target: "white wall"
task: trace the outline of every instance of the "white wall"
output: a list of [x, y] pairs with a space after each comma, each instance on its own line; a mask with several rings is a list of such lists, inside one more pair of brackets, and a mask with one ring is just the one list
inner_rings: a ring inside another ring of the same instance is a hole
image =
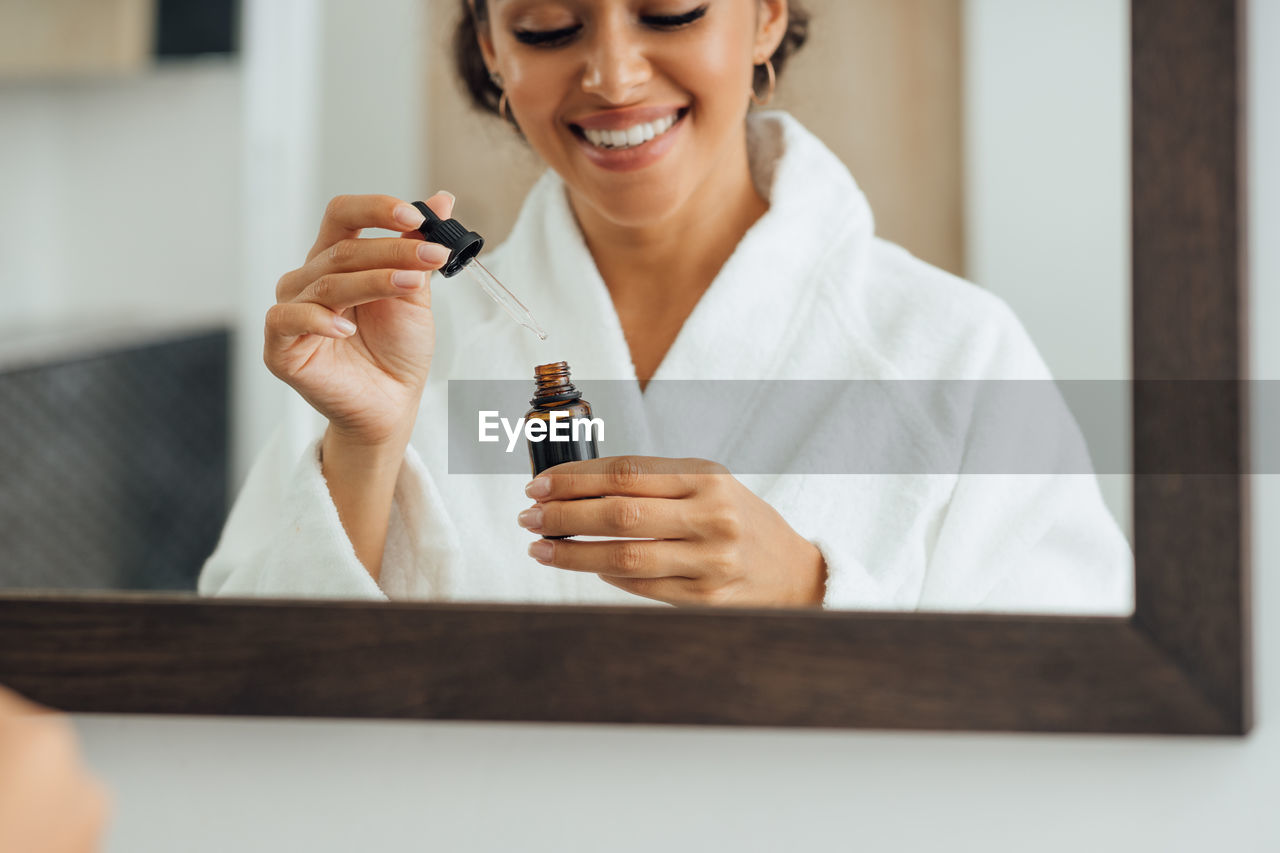
[[966, 0], [964, 18], [965, 70], [966, 252], [968, 277], [1004, 298], [1026, 326], [1056, 377], [1064, 379], [1127, 379], [1130, 375], [1130, 246], [1129, 21], [1127, 0]]
[[244, 23], [244, 170], [233, 178], [244, 188], [239, 237], [243, 251], [237, 298], [237, 337], [234, 358], [232, 483], [238, 488], [257, 452], [280, 421], [311, 417], [307, 404], [262, 368], [262, 319], [275, 298], [275, 283], [284, 272], [300, 266], [313, 242], [328, 199], [343, 193], [382, 193], [425, 198], [433, 192], [422, 187], [425, 83], [425, 11], [418, 0], [247, 0], [242, 4]]
[[0, 228], [0, 328], [11, 334], [72, 324], [181, 324], [228, 321], [234, 315], [240, 267], [239, 208], [240, 73], [234, 64], [222, 59], [165, 64], [139, 77], [11, 83], [0, 87]]
[[[90, 760], [116, 791], [116, 816], [108, 849], [122, 853], [281, 850], [726, 850], [757, 851], [839, 849], [1265, 851], [1279, 849], [1280, 733], [1269, 716], [1280, 702], [1280, 529], [1264, 520], [1280, 516], [1280, 476], [1253, 478], [1257, 706], [1260, 723], [1248, 739], [996, 736], [674, 729], [650, 727], [78, 718]], [[1253, 361], [1255, 375], [1280, 378], [1280, 135], [1280, 53], [1268, 49], [1280, 40], [1280, 3], [1253, 0], [1251, 40]]]

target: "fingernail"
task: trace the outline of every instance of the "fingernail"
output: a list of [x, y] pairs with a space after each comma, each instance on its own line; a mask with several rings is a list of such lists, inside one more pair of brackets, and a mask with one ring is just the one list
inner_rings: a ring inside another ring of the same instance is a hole
[[400, 288], [411, 289], [421, 286], [424, 282], [425, 277], [422, 272], [401, 270], [393, 273], [391, 279], [393, 284]]
[[545, 563], [551, 559], [554, 549], [554, 544], [545, 539], [540, 539], [530, 544], [528, 551], [529, 555], [539, 562]]
[[343, 317], [336, 317], [334, 321], [335, 328], [342, 334], [347, 337], [351, 336], [356, 332], [357, 328], [353, 322]]
[[548, 477], [540, 477], [535, 479], [526, 486], [525, 492], [528, 497], [535, 499], [546, 497], [550, 494], [551, 488], [551, 484]]
[[428, 242], [423, 242], [417, 248], [418, 257], [425, 263], [439, 265], [443, 265], [448, 259], [450, 254], [450, 250], [441, 244]]
[[440, 190], [435, 194], [446, 196], [449, 200], [451, 204], [456, 203], [456, 198], [453, 193], [446, 190]]
[[408, 204], [399, 204], [394, 208], [393, 215], [396, 221], [408, 230], [416, 229], [423, 223], [425, 218], [422, 213], [412, 206]]
[[543, 522], [544, 513], [541, 507], [535, 506], [522, 511], [518, 516], [518, 521], [519, 525], [527, 529], [535, 529], [540, 528]]

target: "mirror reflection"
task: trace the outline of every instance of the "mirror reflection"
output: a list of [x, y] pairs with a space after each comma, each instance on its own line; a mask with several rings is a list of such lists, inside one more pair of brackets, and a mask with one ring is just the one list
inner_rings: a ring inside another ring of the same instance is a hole
[[[7, 197], [0, 264], [13, 309], [0, 359], [8, 478], [0, 497], [12, 562], [0, 582], [13, 589], [165, 589], [216, 596], [1093, 613], [1129, 613], [1133, 593], [1128, 501], [1127, 4], [936, 0], [634, 2], [630, 0], [386, 0], [327, 9], [242, 4], [239, 46], [101, 61], [101, 67], [5, 69]], [[38, 10], [8, 11], [31, 33], [51, 29]]]

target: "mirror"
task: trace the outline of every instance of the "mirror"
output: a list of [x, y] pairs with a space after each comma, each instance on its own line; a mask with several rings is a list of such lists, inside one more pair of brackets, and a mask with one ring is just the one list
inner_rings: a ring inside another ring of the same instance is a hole
[[[547, 362], [567, 355], [585, 396], [621, 430], [605, 447], [722, 462], [760, 503], [779, 515], [793, 543], [819, 543], [836, 608], [1128, 614], [1131, 607], [1129, 399], [1128, 10], [1123, 2], [1051, 4], [809, 0], [810, 40], [781, 76], [775, 104], [838, 156], [865, 194], [878, 234], [938, 268], [971, 280], [1007, 304], [1054, 377], [992, 400], [989, 373], [902, 373], [910, 354], [887, 370], [776, 373], [720, 371], [691, 386], [702, 351], [688, 335], [671, 346], [689, 367], [658, 372], [644, 394], [610, 367], [631, 363], [613, 338], [555, 330]], [[457, 217], [498, 245], [541, 170], [535, 155], [496, 119], [467, 112], [444, 50], [458, 4], [388, 2], [327, 11], [312, 41], [254, 48], [291, 25], [248, 3], [243, 52], [160, 61], [128, 74], [10, 79], [2, 93], [14, 132], [4, 135], [9, 175], [0, 262], [12, 305], [3, 352], [5, 470], [18, 473], [0, 491], [12, 561], [2, 584], [13, 590], [196, 590], [196, 576], [218, 537], [225, 509], [270, 441], [279, 440], [266, 507], [288, 508], [288, 484], [317, 420], [261, 366], [261, 327], [276, 279], [305, 257], [326, 199], [341, 192], [457, 193]], [[443, 418], [420, 419], [415, 444], [439, 482], [421, 494], [457, 498], [443, 521], [420, 528], [393, 523], [388, 546], [451, 571], [388, 575], [382, 588], [351, 571], [316, 579], [317, 556], [294, 578], [226, 570], [205, 592], [275, 597], [404, 598], [440, 601], [637, 604], [651, 601], [586, 573], [535, 564], [522, 550], [535, 537], [515, 527], [527, 477], [470, 460], [465, 427], [483, 407], [466, 397]], [[536, 342], [503, 320], [455, 336], [457, 378], [481, 383], [440, 389], [440, 395], [498, 394], [493, 410], [521, 415], [531, 392]], [[1016, 455], [973, 463], [970, 437], [1007, 447], [1046, 409], [1052, 416], [1034, 435], [1079, 428], [1086, 455]], [[794, 411], [820, 422], [807, 440], [859, 448], [825, 471], [830, 456], [791, 458]], [[530, 275], [515, 270], [502, 278], [543, 319], [561, 309]], [[1010, 573], [1035, 555], [1025, 538], [1071, 546], [1046, 558], [1044, 576]], [[721, 438], [746, 421], [763, 443], [737, 442], [738, 456], [717, 458]], [[918, 414], [939, 409], [988, 419], [961, 432]], [[933, 294], [969, 287], [901, 260]], [[333, 554], [333, 526], [318, 523], [297, 541]], [[943, 443], [937, 456], [903, 456], [902, 437]], [[251, 560], [258, 538], [230, 541], [226, 565]], [[728, 598], [725, 603], [786, 605], [789, 596]], [[435, 286], [443, 310], [462, 286], [452, 280]], [[257, 505], [244, 505], [245, 529], [269, 522]], [[883, 348], [853, 347], [840, 358], [885, 358]], [[745, 397], [787, 399], [787, 406], [748, 408]], [[931, 334], [962, 344], [968, 331], [940, 328]], [[490, 567], [486, 582], [471, 584], [470, 564]], [[725, 385], [750, 379], [786, 381], [781, 387]], [[654, 446], [624, 428], [644, 423]], [[957, 454], [976, 466], [955, 478]], [[1054, 489], [1027, 487], [1054, 472]]]
[[[810, 609], [673, 608], [475, 603], [247, 600], [192, 595], [83, 592], [150, 583], [86, 580], [56, 588], [53, 565], [39, 575], [40, 587], [10, 588], [0, 597], [0, 681], [41, 703], [80, 712], [314, 716], [1060, 732], [1245, 734], [1251, 727], [1247, 471], [1249, 403], [1245, 385], [1242, 115], [1241, 84], [1242, 5], [1232, 0], [1132, 0], [1132, 275], [1135, 607], [1131, 617], [1027, 614], [820, 612]], [[344, 188], [422, 186], [419, 112], [377, 109], [378, 103], [424, 104], [415, 0], [384, 16], [346, 4], [243, 3], [246, 34], [239, 71], [218, 62], [174, 66], [142, 86], [180, 82], [189, 126], [185, 150], [157, 144], [170, 115], [123, 78], [7, 86], [6, 163], [20, 160], [2, 238], [5, 286], [29, 276], [48, 287], [10, 288], [26, 325], [5, 335], [7, 376], [33, 365], [80, 363], [102, 343], [132, 353], [171, 340], [200, 340], [210, 321], [249, 330], [233, 339], [233, 476], [236, 486], [260, 437], [288, 419], [289, 396], [261, 369], [258, 332], [273, 295], [268, 287], [314, 240], [314, 213]], [[111, 243], [112, 228], [74, 230], [98, 265], [78, 276], [56, 214], [90, 197], [116, 199], [114, 219], [145, 222], [151, 253], [184, 261], [181, 290], [166, 267], [139, 262], [137, 243]], [[168, 201], [172, 191], [144, 195], [130, 178], [144, 174], [190, 188], [208, 205], [204, 228], [169, 228], [171, 206], [131, 209], [129, 200]], [[67, 511], [35, 533], [83, 561], [106, 552]], [[150, 434], [144, 447], [104, 481], [114, 487], [168, 455]], [[79, 404], [84, 374], [61, 383], [74, 408], [41, 422], [49, 432], [89, 420]], [[133, 405], [115, 409], [137, 419], [121, 433], [160, 423], [181, 437], [189, 427]], [[145, 363], [172, 363], [187, 385], [216, 385], [216, 380], [170, 351]], [[204, 276], [241, 252], [240, 289]], [[338, 62], [335, 46], [385, 48], [376, 62]], [[83, 499], [95, 482], [84, 476], [62, 480], [62, 495]], [[245, 148], [201, 147], [231, 125]], [[1096, 463], [1096, 427], [1072, 405]], [[6, 508], [32, 502], [6, 478]], [[66, 460], [34, 441], [25, 456]], [[178, 399], [151, 377], [132, 385]], [[24, 397], [0, 414], [31, 410], [34, 400]], [[174, 498], [148, 504], [155, 523]], [[221, 124], [207, 98], [226, 97]], [[179, 444], [206, 453], [209, 443], [185, 437]]]

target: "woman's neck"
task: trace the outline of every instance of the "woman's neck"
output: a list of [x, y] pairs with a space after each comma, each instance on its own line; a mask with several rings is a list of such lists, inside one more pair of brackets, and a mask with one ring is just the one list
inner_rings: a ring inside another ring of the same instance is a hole
[[684, 322], [750, 227], [767, 211], [768, 205], [756, 190], [749, 169], [744, 133], [742, 141], [675, 212], [660, 221], [640, 227], [619, 225], [570, 193], [570, 201], [590, 251], [615, 305], [642, 387], [657, 367]]
[[644, 226], [629, 226], [612, 221], [571, 192], [570, 202], [596, 265], [615, 298], [639, 281], [650, 296], [687, 288], [691, 280], [704, 278], [706, 287], [752, 224], [768, 209], [767, 203], [758, 195], [750, 175], [744, 134], [740, 144], [731, 146], [731, 152], [678, 209], [661, 220]]

